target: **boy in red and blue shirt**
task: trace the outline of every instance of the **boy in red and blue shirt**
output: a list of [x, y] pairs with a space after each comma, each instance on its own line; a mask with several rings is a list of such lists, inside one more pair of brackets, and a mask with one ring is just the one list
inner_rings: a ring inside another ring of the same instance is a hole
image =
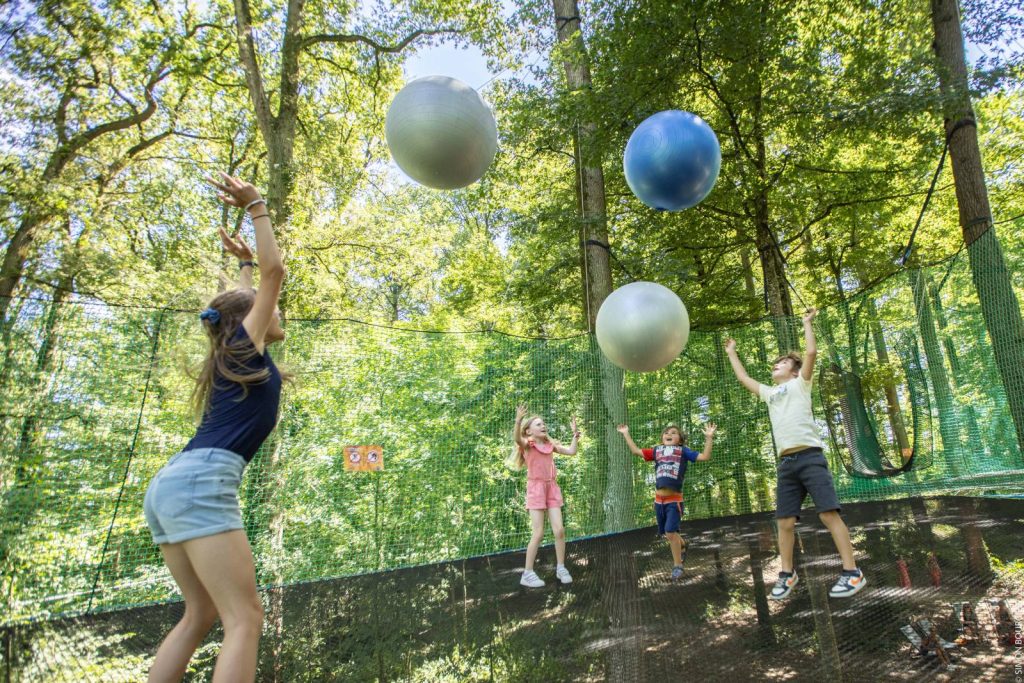
[[692, 462], [710, 460], [714, 434], [717, 428], [715, 424], [709, 422], [704, 428], [705, 442], [703, 452], [699, 453], [687, 447], [679, 427], [671, 423], [663, 429], [661, 445], [646, 449], [640, 449], [631, 438], [627, 424], [616, 427], [623, 436], [631, 452], [655, 464], [655, 511], [659, 534], [664, 535], [669, 542], [673, 560], [672, 579], [679, 579], [683, 572], [684, 549], [682, 539], [678, 532], [683, 512], [683, 482], [688, 464]]

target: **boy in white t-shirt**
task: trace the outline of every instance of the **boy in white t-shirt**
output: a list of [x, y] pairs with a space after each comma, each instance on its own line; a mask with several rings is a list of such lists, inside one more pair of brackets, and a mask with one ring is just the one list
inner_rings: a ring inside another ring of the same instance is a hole
[[841, 508], [828, 465], [823, 453], [823, 444], [813, 417], [811, 392], [816, 352], [816, 342], [812, 324], [817, 312], [813, 307], [802, 317], [806, 345], [804, 357], [792, 352], [775, 359], [772, 368], [773, 387], [761, 384], [749, 376], [737, 354], [735, 340], [729, 339], [726, 344], [726, 351], [733, 369], [741, 384], [767, 404], [779, 456], [776, 510], [782, 571], [769, 597], [776, 600], [787, 598], [799, 579], [793, 567], [795, 528], [804, 498], [810, 492], [821, 521], [829, 529], [843, 562], [843, 573], [829, 592], [831, 597], [850, 597], [866, 586], [866, 579], [856, 564], [848, 530], [839, 513]]

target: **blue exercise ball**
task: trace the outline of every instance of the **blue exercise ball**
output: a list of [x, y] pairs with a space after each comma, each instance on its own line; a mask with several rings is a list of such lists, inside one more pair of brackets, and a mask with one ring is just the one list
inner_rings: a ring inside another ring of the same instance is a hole
[[721, 164], [721, 149], [715, 133], [703, 119], [691, 113], [678, 110], [666, 110], [650, 116], [634, 130], [626, 146], [623, 162], [626, 180], [633, 193], [645, 204], [657, 210], [677, 211], [695, 206], [709, 194], [717, 179]]
[[495, 157], [497, 146], [497, 131], [495, 119], [489, 107], [472, 87], [456, 79], [443, 76], [431, 76], [414, 80], [401, 89], [394, 99], [386, 115], [385, 128], [386, 139], [395, 162], [413, 180], [430, 188], [447, 190], [465, 187], [477, 181], [485, 174]]

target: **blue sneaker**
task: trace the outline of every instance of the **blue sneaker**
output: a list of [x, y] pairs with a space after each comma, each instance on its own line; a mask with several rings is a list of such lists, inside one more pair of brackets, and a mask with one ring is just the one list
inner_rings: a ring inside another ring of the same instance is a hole
[[681, 578], [684, 570], [682, 565], [677, 565], [672, 569], [671, 576], [672, 580], [677, 580]]
[[769, 598], [775, 600], [782, 600], [788, 597], [799, 581], [799, 578], [795, 571], [790, 573], [784, 572], [779, 572], [779, 578], [769, 594]]
[[830, 590], [830, 597], [842, 598], [852, 596], [864, 588], [867, 582], [866, 578], [861, 570], [844, 570], [835, 584]]

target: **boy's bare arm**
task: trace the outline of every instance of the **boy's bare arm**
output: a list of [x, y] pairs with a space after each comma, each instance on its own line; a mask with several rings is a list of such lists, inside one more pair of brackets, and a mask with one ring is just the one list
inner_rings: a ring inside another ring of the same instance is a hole
[[726, 343], [725, 349], [734, 373], [741, 384], [756, 396], [760, 396], [760, 384], [749, 376], [737, 354], [736, 349], [736, 343], [734, 339], [728, 339]]
[[801, 369], [801, 375], [804, 380], [809, 382], [812, 381], [817, 352], [816, 339], [812, 323], [817, 314], [817, 308], [809, 308], [803, 317], [803, 323], [805, 342], [804, 360]]
[[642, 449], [639, 448], [632, 439], [627, 425], [623, 424], [618, 426], [617, 429], [623, 436], [630, 451], [635, 455], [643, 457]]
[[710, 422], [705, 425], [703, 432], [705, 436], [705, 443], [702, 453], [697, 457], [697, 461], [706, 461], [711, 459], [714, 435], [717, 429], [716, 423], [710, 423]]

